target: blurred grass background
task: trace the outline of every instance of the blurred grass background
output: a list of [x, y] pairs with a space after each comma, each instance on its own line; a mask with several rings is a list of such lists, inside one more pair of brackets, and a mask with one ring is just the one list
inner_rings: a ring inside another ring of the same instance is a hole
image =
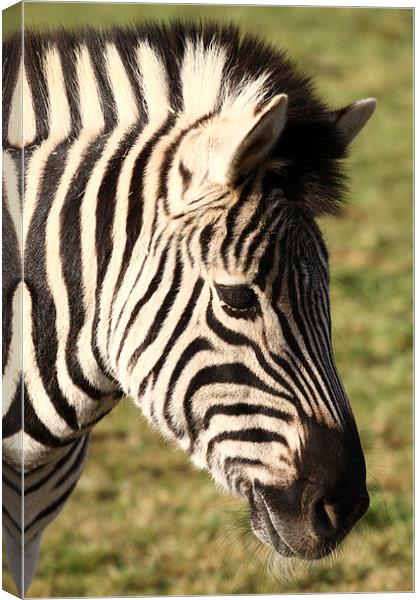
[[[127, 399], [94, 430], [89, 464], [73, 496], [44, 537], [38, 572], [29, 591], [30, 596], [140, 595], [157, 594], [214, 594], [288, 592], [401, 591], [413, 589], [412, 566], [412, 249], [413, 228], [412, 161], [412, 127], [413, 11], [400, 9], [352, 8], [290, 8], [276, 7], [25, 3], [25, 26], [104, 26], [151, 19], [204, 18], [231, 21], [289, 50], [292, 57], [312, 74], [323, 97], [336, 107], [372, 95], [380, 102], [376, 113], [354, 145], [348, 169], [352, 180], [352, 201], [344, 218], [323, 220], [321, 224], [331, 252], [333, 325], [336, 359], [360, 428], [367, 458], [371, 506], [367, 517], [343, 546], [335, 560], [327, 559], [307, 566], [284, 562], [272, 564], [259, 543], [243, 533], [244, 503], [221, 495], [206, 474], [193, 470], [182, 453], [161, 441]], [[15, 590], [5, 566], [3, 584], [5, 590]], [[16, 16], [3, 24], [6, 33], [16, 26]]]

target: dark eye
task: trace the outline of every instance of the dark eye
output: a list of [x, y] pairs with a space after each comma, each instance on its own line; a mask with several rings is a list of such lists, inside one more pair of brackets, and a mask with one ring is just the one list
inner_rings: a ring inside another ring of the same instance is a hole
[[231, 308], [238, 310], [247, 310], [258, 306], [258, 299], [254, 291], [245, 285], [220, 285], [215, 286], [219, 297], [221, 301]]

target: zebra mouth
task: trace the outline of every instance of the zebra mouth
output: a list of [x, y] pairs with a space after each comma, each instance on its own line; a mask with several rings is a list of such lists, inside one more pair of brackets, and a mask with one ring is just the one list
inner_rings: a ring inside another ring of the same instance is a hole
[[271, 515], [271, 511], [263, 496], [257, 492], [252, 498], [250, 502], [251, 506], [251, 526], [254, 533], [261, 542], [273, 549], [281, 556], [287, 558], [291, 558], [296, 556], [296, 552], [288, 545], [283, 536], [279, 533], [278, 529], [274, 523]]
[[283, 558], [299, 558], [303, 560], [319, 560], [331, 554], [340, 544], [350, 530], [351, 526], [344, 528], [339, 532], [325, 539], [317, 538], [310, 534], [305, 535], [306, 527], [303, 519], [296, 518], [296, 515], [278, 514], [260, 491], [255, 490], [250, 500], [251, 512], [251, 526], [254, 533], [260, 541], [272, 549]]

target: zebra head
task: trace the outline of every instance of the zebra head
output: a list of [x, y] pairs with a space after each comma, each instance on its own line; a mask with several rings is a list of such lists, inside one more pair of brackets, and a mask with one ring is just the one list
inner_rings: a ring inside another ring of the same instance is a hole
[[207, 116], [180, 128], [166, 151], [164, 181], [166, 188], [160, 215], [155, 219], [150, 252], [154, 262], [155, 289], [154, 320], [139, 353], [131, 357], [132, 395], [137, 395], [145, 413], [168, 438], [176, 438], [197, 467], [207, 469], [218, 485], [249, 500], [252, 530], [261, 541], [282, 555], [316, 559], [332, 552], [369, 507], [365, 462], [354, 417], [334, 362], [331, 340], [328, 253], [315, 219], [320, 212], [333, 212], [341, 187], [337, 161], [374, 110], [375, 100], [364, 100], [335, 113], [325, 113], [319, 121], [300, 123], [288, 106], [288, 97], [282, 94], [252, 110]]

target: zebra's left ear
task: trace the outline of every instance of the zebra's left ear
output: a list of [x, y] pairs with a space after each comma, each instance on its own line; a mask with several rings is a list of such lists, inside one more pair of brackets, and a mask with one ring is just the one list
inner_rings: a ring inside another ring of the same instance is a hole
[[235, 182], [239, 177], [248, 173], [265, 159], [279, 138], [285, 125], [288, 99], [287, 94], [278, 94], [261, 107], [251, 116], [245, 115], [241, 118], [233, 119], [225, 123], [225, 130], [217, 141], [218, 143], [212, 152], [212, 167], [214, 181], [223, 184]]
[[345, 146], [346, 147], [351, 143], [363, 128], [375, 110], [377, 105], [376, 99], [372, 98], [368, 98], [357, 101], [353, 104], [333, 113], [333, 117], [335, 121]]

